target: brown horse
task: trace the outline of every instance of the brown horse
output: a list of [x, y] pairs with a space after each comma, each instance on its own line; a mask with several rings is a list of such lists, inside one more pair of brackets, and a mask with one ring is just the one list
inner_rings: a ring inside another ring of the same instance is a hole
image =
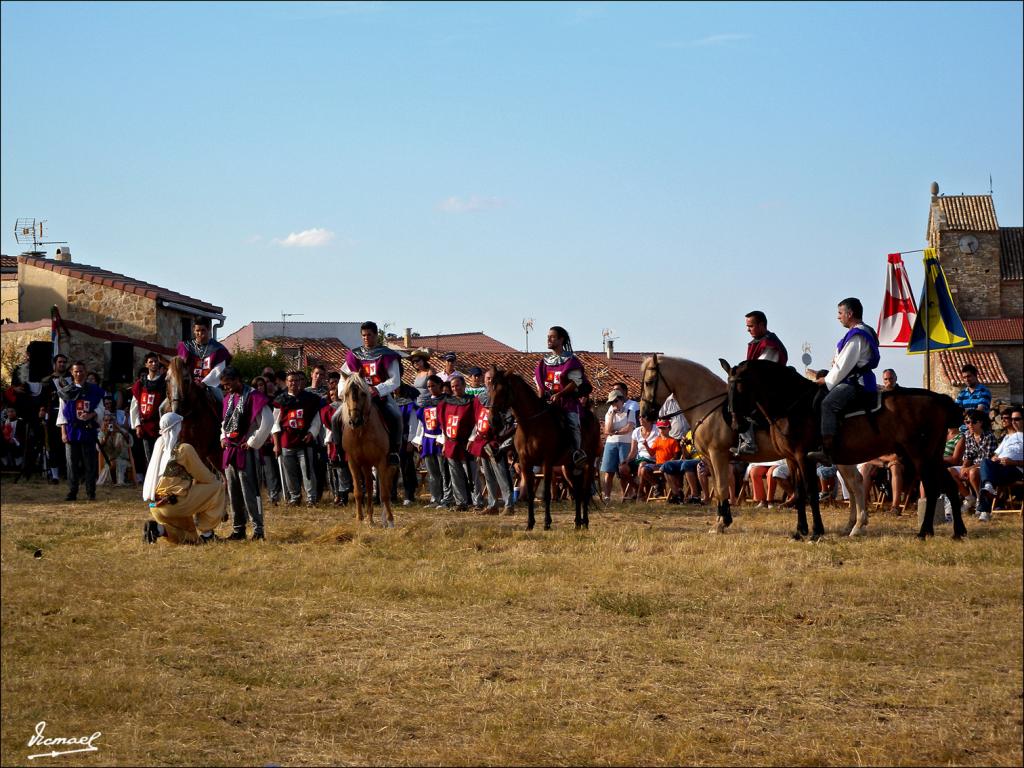
[[[960, 539], [966, 532], [961, 513], [959, 493], [943, 462], [943, 452], [948, 428], [961, 424], [961, 410], [950, 397], [923, 389], [902, 388], [884, 394], [879, 411], [843, 418], [832, 450], [833, 458], [844, 463], [863, 462], [885, 454], [895, 453], [915, 468], [926, 493], [926, 507], [918, 538], [934, 535], [933, 516], [939, 493], [945, 493], [953, 505], [953, 539]], [[811, 404], [820, 386], [793, 370], [773, 362], [753, 360], [732, 367], [724, 360], [719, 361], [729, 374], [729, 399], [732, 412], [746, 413], [755, 406], [771, 421], [773, 440], [779, 449], [802, 468], [801, 481], [806, 489], [815, 473], [815, 460], [807, 457], [820, 443], [818, 419]], [[812, 539], [824, 534], [816, 493], [809, 493], [814, 524]], [[798, 509], [797, 537], [807, 532], [806, 517], [802, 504]]]
[[216, 472], [221, 472], [223, 450], [220, 443], [221, 415], [217, 409], [213, 396], [202, 387], [195, 384], [183, 361], [177, 357], [173, 357], [168, 365], [167, 378], [167, 407], [169, 411], [177, 413], [182, 417], [182, 430], [179, 440], [192, 445], [201, 459]]
[[551, 530], [551, 482], [553, 470], [565, 471], [572, 480], [572, 489], [575, 505], [575, 529], [589, 528], [589, 506], [594, 474], [594, 463], [600, 452], [600, 436], [597, 421], [589, 409], [581, 412], [581, 448], [587, 456], [586, 466], [581, 470], [576, 470], [571, 459], [572, 448], [564, 413], [558, 408], [545, 404], [528, 383], [518, 375], [492, 368], [493, 378], [490, 393], [492, 412], [501, 412], [511, 409], [515, 415], [517, 426], [513, 441], [525, 479], [528, 514], [527, 531], [535, 527], [535, 504], [534, 499], [536, 480], [533, 468], [540, 465], [544, 474], [542, 493], [545, 514], [544, 529]]
[[394, 527], [390, 489], [395, 468], [387, 463], [389, 441], [383, 418], [372, 401], [372, 394], [368, 385], [361, 376], [342, 373], [344, 380], [341, 387], [341, 405], [332, 416], [331, 425], [336, 442], [340, 434], [342, 447], [346, 455], [353, 482], [358, 521], [364, 522], [364, 504], [368, 521], [373, 526], [373, 469], [376, 468], [381, 501], [384, 508], [382, 523], [384, 527]]
[[[642, 410], [653, 420], [669, 395], [673, 394], [680, 405], [680, 410], [692, 428], [695, 445], [711, 465], [715, 491], [718, 501], [718, 515], [713, 532], [722, 533], [731, 525], [732, 519], [729, 498], [731, 448], [737, 444], [738, 432], [731, 424], [731, 414], [727, 413], [728, 386], [720, 377], [704, 366], [690, 360], [656, 355], [645, 360], [642, 366]], [[850, 494], [850, 516], [847, 532], [852, 536], [860, 535], [867, 524], [867, 512], [862, 483], [855, 465], [837, 465]], [[776, 461], [785, 455], [776, 447], [767, 431], [759, 430], [755, 434], [757, 441], [757, 453], [742, 457], [746, 462]]]

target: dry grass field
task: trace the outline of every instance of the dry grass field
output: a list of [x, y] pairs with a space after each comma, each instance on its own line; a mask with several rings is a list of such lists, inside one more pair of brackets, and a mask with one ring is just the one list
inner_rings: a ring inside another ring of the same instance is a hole
[[[413, 508], [396, 510], [396, 530], [357, 528], [348, 509], [268, 510], [268, 542], [221, 543], [200, 547], [145, 546], [140, 539], [145, 509], [134, 492], [101, 489], [98, 503], [63, 504], [64, 487], [3, 483], [2, 492], [2, 732], [0, 760], [4, 765], [353, 764], [772, 764], [1022, 765], [1022, 525], [1017, 514], [1000, 515], [990, 526], [968, 521], [969, 539], [954, 544], [947, 524], [926, 544], [915, 540], [916, 518], [874, 517], [865, 538], [852, 541], [836, 535], [846, 512], [826, 510], [827, 539], [815, 544], [791, 542], [792, 512], [741, 509], [729, 534], [710, 536], [710, 509], [615, 505], [594, 511], [590, 533], [573, 532], [571, 510], [559, 506], [553, 532], [524, 532], [524, 515], [497, 518]], [[101, 731], [97, 752], [28, 761], [28, 738], [43, 719], [49, 736], [75, 737]]]

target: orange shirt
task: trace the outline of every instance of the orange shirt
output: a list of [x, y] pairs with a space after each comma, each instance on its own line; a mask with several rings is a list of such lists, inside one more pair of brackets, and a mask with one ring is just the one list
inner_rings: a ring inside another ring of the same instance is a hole
[[680, 454], [681, 449], [678, 441], [670, 437], [658, 437], [653, 443], [652, 448], [654, 457], [657, 464], [676, 459]]

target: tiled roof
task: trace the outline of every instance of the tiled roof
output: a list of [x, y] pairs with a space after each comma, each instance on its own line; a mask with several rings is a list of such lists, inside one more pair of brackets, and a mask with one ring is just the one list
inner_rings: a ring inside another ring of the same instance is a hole
[[332, 338], [274, 337], [260, 340], [284, 350], [297, 350], [301, 347], [305, 360], [300, 363], [306, 367], [311, 367], [316, 364], [322, 364], [330, 371], [340, 371], [348, 349], [338, 338]]
[[578, 356], [585, 354], [595, 359], [599, 358], [603, 360], [605, 366], [619, 371], [624, 375], [629, 376], [640, 382], [642, 375], [642, 361], [656, 353], [650, 352], [613, 352], [611, 359], [603, 352], [577, 352]]
[[[490, 352], [494, 353], [509, 352], [516, 352], [516, 349], [497, 340], [481, 332], [467, 332], [469, 333], [421, 335], [412, 337], [413, 347], [407, 351], [422, 347], [426, 347], [433, 351], [462, 353], [467, 352]], [[397, 347], [406, 350], [403, 340], [400, 336], [397, 341]]]
[[11, 271], [16, 272], [18, 267], [18, 260], [16, 256], [0, 255], [0, 271], [5, 272]]
[[979, 381], [987, 385], [993, 384], [1002, 385], [1009, 384], [1009, 380], [996, 353], [992, 352], [969, 350], [944, 350], [939, 352], [937, 356], [939, 361], [939, 373], [946, 381], [952, 384], [960, 384], [962, 380], [961, 367], [968, 363], [972, 364], [977, 368]]
[[[640, 379], [630, 375], [611, 365], [614, 361], [610, 361], [602, 355], [588, 352], [576, 352], [594, 388], [591, 400], [596, 405], [602, 405], [612, 385], [619, 380], [626, 383], [630, 395], [635, 398], [639, 398], [641, 387]], [[504, 370], [516, 373], [532, 383], [535, 368], [542, 355], [538, 353], [529, 353], [515, 351], [503, 353], [483, 352], [469, 352], [459, 355], [456, 368], [464, 373], [473, 366], [485, 369], [492, 364]], [[403, 381], [411, 384], [417, 374], [411, 365], [404, 365], [403, 370]], [[439, 355], [435, 353], [431, 356], [430, 361], [435, 370], [441, 371], [444, 367]]]
[[1002, 280], [1024, 280], [1024, 227], [1001, 227], [1000, 232], [1001, 249], [1000, 266], [1000, 276]]
[[976, 343], [1006, 341], [1024, 343], [1024, 316], [1014, 318], [997, 318], [966, 320], [963, 321], [971, 340]]
[[72, 262], [62, 262], [38, 256], [22, 255], [17, 257], [18, 261], [37, 268], [44, 269], [73, 278], [144, 296], [151, 299], [160, 299], [179, 303], [212, 313], [221, 314], [224, 309], [204, 301], [121, 274], [91, 266]]
[[961, 195], [957, 196], [941, 196], [934, 198], [935, 202], [929, 213], [929, 232], [932, 227], [932, 220], [937, 208], [939, 217], [938, 228], [947, 230], [966, 231], [995, 231], [999, 229], [991, 195]]

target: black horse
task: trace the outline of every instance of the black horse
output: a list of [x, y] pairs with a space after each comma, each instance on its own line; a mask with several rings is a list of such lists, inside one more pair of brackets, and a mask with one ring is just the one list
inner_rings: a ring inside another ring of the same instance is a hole
[[[921, 539], [934, 535], [933, 518], [938, 495], [945, 492], [953, 507], [953, 539], [959, 539], [966, 533], [958, 491], [942, 460], [947, 430], [961, 424], [962, 412], [950, 397], [923, 389], [902, 388], [882, 394], [881, 410], [844, 418], [832, 449], [832, 458], [841, 465], [862, 462], [893, 452], [914, 467], [924, 486], [926, 497], [926, 512], [918, 535]], [[773, 362], [754, 360], [732, 367], [724, 360], [719, 360], [728, 374], [730, 410], [734, 413], [748, 413], [756, 406], [771, 422], [773, 440], [782, 453], [797, 465], [802, 498], [810, 501], [813, 518], [812, 539], [824, 534], [816, 490], [812, 484], [816, 477], [816, 462], [807, 455], [821, 443], [818, 418], [813, 409], [813, 400], [820, 387], [790, 368]], [[795, 538], [807, 534], [807, 520], [803, 502], [798, 499], [798, 525]]]

